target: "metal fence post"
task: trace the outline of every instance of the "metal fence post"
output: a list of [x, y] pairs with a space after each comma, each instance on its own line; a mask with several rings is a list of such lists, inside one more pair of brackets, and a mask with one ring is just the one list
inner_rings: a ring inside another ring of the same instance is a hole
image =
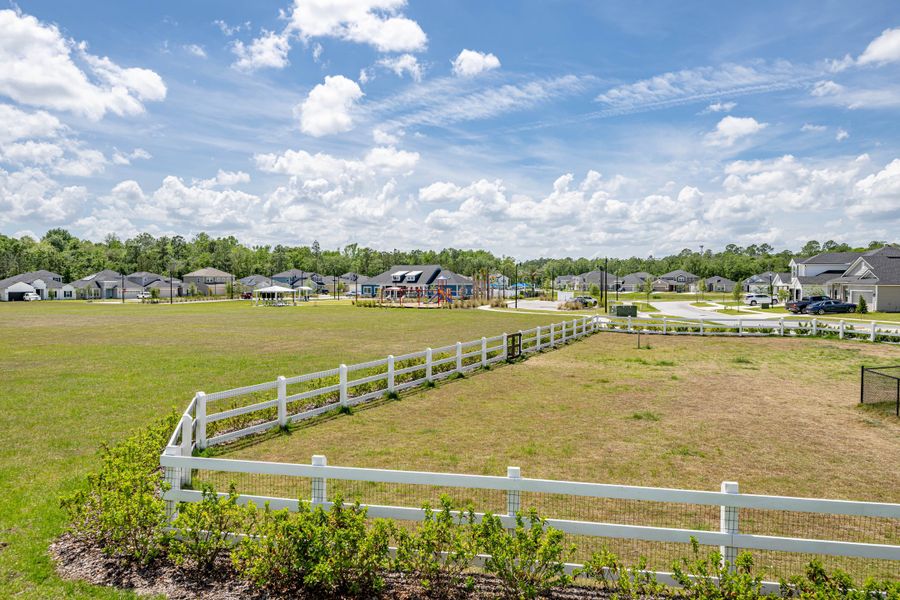
[[286, 378], [283, 376], [278, 376], [277, 381], [277, 413], [278, 423], [280, 427], [287, 427], [286, 392]]
[[844, 339], [845, 331], [845, 324], [844, 319], [840, 320], [839, 333], [839, 339]]
[[864, 404], [865, 376], [865, 372], [866, 368], [862, 365], [860, 368], [860, 404]]
[[[327, 479], [324, 477], [313, 477], [311, 480], [312, 493], [311, 500], [314, 505], [319, 504], [324, 504], [327, 500]], [[312, 460], [312, 467], [323, 467], [327, 466], [327, 458], [323, 455], [313, 455]]]
[[426, 380], [430, 382], [432, 379], [432, 350], [430, 347], [426, 349], [426, 354], [425, 358], [426, 362]]
[[875, 342], [876, 338], [876, 321], [872, 321], [871, 324], [870, 340], [871, 342]]
[[196, 436], [197, 447], [202, 450], [207, 447], [206, 423], [207, 417], [207, 403], [206, 394], [202, 391], [198, 391], [195, 397], [195, 414], [197, 421]]
[[395, 360], [393, 355], [389, 355], [387, 359], [387, 390], [389, 393], [394, 392], [395, 384]]
[[487, 341], [486, 337], [481, 337], [481, 366], [484, 367], [487, 365]]
[[[507, 513], [510, 517], [514, 517], [521, 510], [521, 504], [520, 491], [517, 489], [511, 489], [507, 491]], [[507, 472], [507, 478], [514, 480], [521, 480], [521, 472], [520, 467], [508, 467]]]
[[344, 364], [339, 365], [339, 390], [340, 404], [345, 407], [348, 403], [348, 388], [347, 384], [348, 376], [347, 366]]
[[458, 341], [456, 344], [456, 371], [460, 373], [462, 372], [462, 343]]
[[[737, 507], [720, 506], [720, 532], [728, 534], [738, 534], [739, 517]], [[727, 563], [729, 566], [729, 570], [734, 570], [737, 556], [737, 548], [729, 545], [724, 545], [720, 547], [720, 553], [722, 557], [723, 565]], [[721, 485], [721, 492], [728, 494], [738, 494], [738, 483], [725, 481]]]

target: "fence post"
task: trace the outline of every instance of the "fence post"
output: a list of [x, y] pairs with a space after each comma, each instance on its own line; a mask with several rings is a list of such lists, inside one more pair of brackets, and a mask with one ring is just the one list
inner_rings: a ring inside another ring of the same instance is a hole
[[845, 329], [845, 323], [843, 319], [841, 321], [840, 319], [839, 335], [839, 339], [844, 339]]
[[[511, 489], [507, 491], [507, 512], [508, 516], [513, 517], [520, 511], [521, 506], [520, 491], [517, 489]], [[507, 478], [514, 480], [521, 480], [521, 474], [520, 467], [508, 467], [507, 472]]]
[[816, 337], [818, 333], [818, 328], [817, 319], [813, 317], [812, 322], [812, 337]]
[[865, 372], [866, 368], [862, 365], [860, 368], [860, 404], [864, 404], [864, 390]]
[[705, 329], [704, 319], [703, 321], [702, 317], [699, 321], [700, 329], [700, 335], [704, 335]]
[[344, 364], [339, 365], [339, 373], [340, 403], [342, 407], [346, 407], [348, 403], [348, 388], [347, 384], [348, 376], [347, 366]]
[[[324, 477], [313, 477], [311, 480], [312, 493], [311, 500], [314, 505], [319, 504], [324, 504], [327, 500], [327, 479]], [[312, 460], [312, 467], [323, 467], [327, 466], [327, 458], [323, 455], [313, 455]]]
[[430, 347], [426, 349], [426, 380], [430, 382], [432, 379], [432, 350]]
[[387, 389], [389, 393], [394, 392], [395, 382], [395, 360], [393, 355], [389, 355], [387, 361], [388, 359], [387, 368]]
[[663, 316], [662, 320], [663, 328], [662, 326], [662, 331], [663, 335], [667, 335], [667, 318]]
[[784, 321], [783, 317], [779, 319], [780, 334], [783, 338], [785, 332]]
[[551, 348], [554, 346], [555, 340], [555, 324], [551, 322], [550, 329], [550, 339], [549, 344]]
[[481, 366], [486, 368], [487, 362], [487, 339], [483, 336], [481, 339]]
[[202, 391], [198, 391], [195, 397], [195, 414], [197, 421], [196, 439], [197, 447], [202, 450], [207, 447], [206, 423], [207, 417], [207, 403], [206, 394]]
[[[181, 457], [192, 457], [192, 437], [193, 421], [189, 414], [183, 414], [181, 421]], [[188, 466], [181, 469], [181, 484], [189, 486], [191, 482], [191, 470]]]
[[502, 355], [504, 360], [508, 360], [508, 335], [505, 331], [502, 335]]
[[287, 426], [286, 393], [286, 378], [283, 376], [278, 376], [277, 381], [277, 414], [279, 427], [283, 428]]
[[632, 319], [633, 318], [629, 315], [628, 314], [627, 321], [628, 331], [633, 333]]
[[742, 319], [738, 319], [738, 329], [739, 329], [738, 333], [739, 337], [743, 336], [743, 324]]
[[871, 342], [875, 342], [876, 338], [876, 321], [872, 321], [871, 324], [870, 340]]
[[540, 351], [542, 348], [542, 334], [541, 327], [539, 324], [536, 328], [536, 351]]
[[462, 343], [458, 341], [456, 344], [456, 371], [461, 374], [462, 371]]
[[[738, 534], [738, 522], [739, 516], [737, 507], [720, 506], [720, 532], [728, 534]], [[726, 546], [724, 545], [720, 547], [723, 564], [727, 563], [729, 566], [729, 570], [733, 571], [735, 567], [735, 563], [737, 556], [737, 548], [733, 546]], [[721, 485], [721, 492], [728, 494], [738, 494], [738, 483], [725, 481]]]

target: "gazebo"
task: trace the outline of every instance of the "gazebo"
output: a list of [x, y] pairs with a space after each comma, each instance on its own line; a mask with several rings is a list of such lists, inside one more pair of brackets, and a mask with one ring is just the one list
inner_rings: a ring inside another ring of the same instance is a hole
[[291, 288], [275, 285], [254, 290], [255, 298], [255, 305], [263, 304], [269, 306], [285, 306], [284, 296], [290, 293], [292, 302], [295, 302], [295, 290]]

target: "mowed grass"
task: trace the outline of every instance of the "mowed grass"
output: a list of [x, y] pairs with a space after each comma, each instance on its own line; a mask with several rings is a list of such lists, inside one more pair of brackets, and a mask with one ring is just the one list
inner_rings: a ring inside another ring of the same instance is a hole
[[247, 302], [173, 305], [92, 305], [79, 302], [0, 303], [0, 485], [0, 597], [48, 598], [52, 597], [119, 598], [129, 594], [58, 580], [46, 552], [48, 544], [66, 525], [57, 501], [60, 494], [73, 489], [96, 463], [96, 450], [101, 443], [114, 442], [172, 409], [183, 410], [196, 390], [215, 391], [365, 360], [503, 333], [563, 319], [562, 315], [506, 314], [477, 310], [365, 309], [345, 305], [312, 304], [298, 307], [253, 308]]
[[481, 372], [385, 403], [228, 451], [226, 457], [309, 463], [312, 454], [325, 454], [332, 465], [505, 475], [507, 466], [520, 466], [525, 477], [716, 490], [725, 479], [739, 481], [742, 492], [900, 502], [900, 473], [895, 464], [900, 445], [900, 421], [887, 411], [859, 408], [859, 365], [897, 364], [900, 354], [894, 347], [822, 340], [649, 337], [650, 349], [637, 349], [635, 336], [602, 333], [558, 350], [537, 355], [522, 362]]

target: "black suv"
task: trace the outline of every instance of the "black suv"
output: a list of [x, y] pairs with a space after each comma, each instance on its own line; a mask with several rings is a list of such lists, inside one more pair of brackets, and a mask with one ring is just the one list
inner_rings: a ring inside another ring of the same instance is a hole
[[816, 295], [802, 298], [802, 300], [790, 301], [785, 304], [785, 308], [790, 312], [800, 314], [808, 306], [811, 304], [832, 299], [828, 296], [824, 295]]

